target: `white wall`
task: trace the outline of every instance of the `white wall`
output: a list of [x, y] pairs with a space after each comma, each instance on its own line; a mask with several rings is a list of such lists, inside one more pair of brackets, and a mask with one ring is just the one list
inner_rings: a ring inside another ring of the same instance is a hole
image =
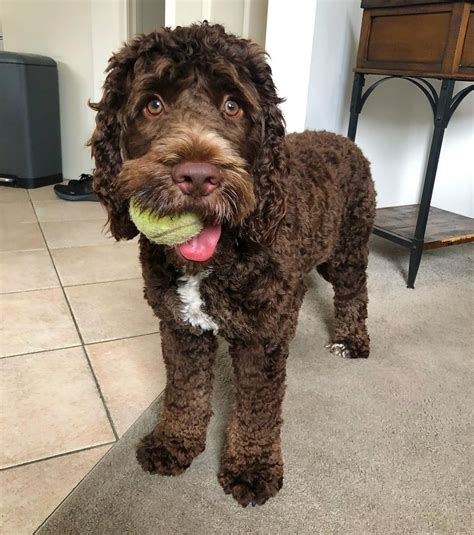
[[242, 35], [261, 45], [263, 47], [265, 47], [266, 37], [268, 2], [267, 0], [244, 0], [243, 27], [243, 31]]
[[[440, 159], [432, 205], [474, 218], [474, 159], [473, 155], [474, 149], [474, 93], [471, 93], [460, 106], [455, 113], [447, 129]], [[469, 84], [459, 82], [456, 86], [456, 92]]]
[[318, 0], [314, 21], [314, 38], [312, 44], [312, 55], [305, 127], [309, 129], [324, 129], [340, 133], [345, 133], [347, 118], [347, 106], [350, 99], [352, 87], [352, 70], [355, 64], [362, 14], [359, 1], [349, 0]]
[[214, 23], [223, 24], [228, 31], [237, 35], [249, 38], [263, 46], [265, 45], [266, 16], [268, 0], [166, 0], [165, 15], [165, 25], [172, 27], [179, 25], [183, 26], [204, 20]]
[[129, 36], [142, 33], [148, 33], [157, 28], [165, 25], [165, 0], [129, 0], [129, 13], [130, 19], [129, 32]]
[[93, 166], [89, 150], [85, 145], [92, 132], [94, 125], [94, 115], [87, 105], [87, 100], [99, 98], [104, 77], [103, 72], [112, 51], [120, 47], [126, 36], [125, 25], [125, 0], [0, 0], [2, 4], [2, 22], [5, 50], [38, 54], [52, 57], [58, 64], [59, 85], [60, 91], [61, 135], [64, 178], [76, 178], [80, 173], [89, 171]]
[[118, 51], [124, 44], [128, 37], [128, 23], [127, 0], [78, 0], [90, 4], [91, 41], [91, 54], [93, 74], [93, 93], [90, 100], [96, 101], [100, 99], [102, 95], [102, 88], [105, 78], [105, 69], [112, 53]]
[[[369, 97], [360, 118], [356, 141], [370, 159], [377, 190], [379, 207], [415, 204], [419, 201], [433, 121], [431, 110], [426, 99], [417, 88], [402, 80], [393, 80], [380, 87]], [[359, 0], [318, 0], [315, 20], [309, 96], [305, 126], [310, 129], [326, 129], [346, 135], [349, 116], [349, 107], [353, 75], [352, 68], [355, 64], [362, 12]], [[447, 130], [440, 160], [432, 203], [435, 206], [474, 218], [474, 167], [470, 162], [474, 138], [474, 98], [471, 94], [457, 110]], [[371, 76], [367, 78], [366, 87], [378, 78]], [[456, 89], [460, 89], [467, 84], [458, 83]], [[441, 82], [434, 80], [434, 86], [439, 87]]]
[[280, 96], [286, 99], [282, 106], [282, 110], [285, 116], [287, 131], [302, 131], [305, 127], [310, 76], [314, 24], [317, 0], [299, 0], [298, 7], [289, 4], [280, 0], [269, 0], [267, 19], [266, 49], [270, 56], [270, 64], [272, 68], [274, 81]]

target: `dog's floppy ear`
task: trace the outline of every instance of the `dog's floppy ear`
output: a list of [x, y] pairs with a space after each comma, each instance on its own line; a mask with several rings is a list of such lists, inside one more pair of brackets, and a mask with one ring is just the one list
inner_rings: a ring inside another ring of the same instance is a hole
[[110, 232], [116, 240], [133, 238], [138, 232], [128, 215], [128, 200], [121, 198], [117, 190], [117, 179], [122, 167], [121, 140], [121, 109], [125, 103], [127, 74], [132, 67], [135, 59], [135, 53], [129, 45], [110, 58], [107, 70], [108, 74], [103, 89], [103, 95], [100, 101], [96, 103], [89, 103], [90, 107], [97, 112], [96, 117], [96, 127], [89, 142], [95, 163], [93, 186], [101, 202], [107, 209]]
[[253, 81], [260, 97], [261, 113], [260, 119], [261, 125], [261, 132], [260, 145], [252, 171], [255, 185], [255, 191], [257, 202], [257, 210], [249, 218], [245, 225], [246, 236], [259, 243], [271, 243], [274, 239], [279, 226], [286, 213], [287, 205], [287, 178], [288, 172], [285, 151], [285, 125], [283, 116], [279, 106], [284, 100], [278, 97], [272, 77], [271, 69], [266, 60], [266, 53], [258, 45], [250, 44], [249, 49], [249, 59], [253, 67], [252, 72]]

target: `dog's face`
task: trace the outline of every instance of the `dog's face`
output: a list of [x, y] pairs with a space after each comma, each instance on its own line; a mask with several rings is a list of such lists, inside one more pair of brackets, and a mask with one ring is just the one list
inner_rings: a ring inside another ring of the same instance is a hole
[[131, 197], [136, 197], [141, 205], [163, 215], [171, 215], [189, 211], [198, 213], [206, 226], [244, 229], [251, 239], [264, 241], [284, 214], [284, 198], [281, 185], [284, 129], [281, 114], [277, 106], [279, 102], [264, 53], [259, 47], [245, 40], [226, 35], [222, 27], [204, 24], [173, 30], [162, 30], [138, 38], [111, 59], [102, 101], [92, 106], [97, 110], [96, 129], [90, 142], [96, 161], [95, 188], [108, 210], [111, 230], [117, 239], [133, 237], [137, 232], [128, 216], [128, 205]]
[[250, 170], [258, 145], [254, 123], [257, 117], [255, 92], [251, 87], [225, 76], [225, 69], [217, 73], [210, 72], [209, 65], [191, 59], [182, 64], [165, 56], [159, 58], [144, 72], [134, 78], [124, 113], [127, 126], [122, 135], [122, 148], [125, 161], [117, 182], [120, 192], [126, 197], [135, 196], [143, 206], [164, 215], [169, 215], [186, 211], [197, 212], [206, 223], [238, 225], [255, 207], [255, 198]]

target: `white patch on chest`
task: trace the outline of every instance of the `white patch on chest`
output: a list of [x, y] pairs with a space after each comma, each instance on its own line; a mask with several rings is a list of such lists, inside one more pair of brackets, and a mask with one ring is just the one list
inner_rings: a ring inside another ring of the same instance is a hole
[[205, 313], [202, 309], [203, 302], [200, 293], [200, 285], [202, 281], [208, 274], [202, 273], [197, 275], [185, 275], [179, 278], [177, 291], [182, 301], [182, 319], [195, 327], [199, 327], [206, 331], [210, 330], [217, 334], [218, 327], [211, 317]]

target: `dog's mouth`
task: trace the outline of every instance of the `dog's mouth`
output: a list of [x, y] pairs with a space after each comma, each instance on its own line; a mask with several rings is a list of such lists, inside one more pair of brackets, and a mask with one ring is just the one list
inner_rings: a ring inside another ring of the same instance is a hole
[[196, 262], [204, 262], [210, 259], [214, 253], [221, 235], [221, 225], [205, 225], [201, 232], [190, 240], [184, 243], [175, 246], [178, 251], [185, 259]]

